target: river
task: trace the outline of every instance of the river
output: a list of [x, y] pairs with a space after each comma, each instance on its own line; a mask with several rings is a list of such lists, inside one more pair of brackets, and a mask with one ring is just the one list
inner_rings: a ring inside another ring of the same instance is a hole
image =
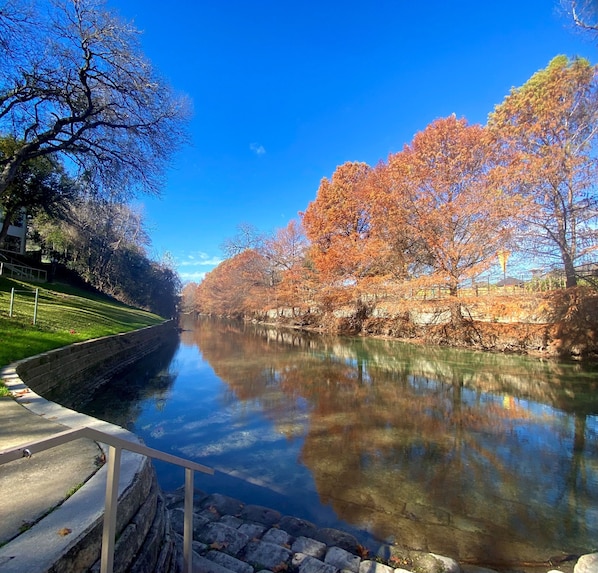
[[[327, 526], [349, 530], [366, 543], [382, 541], [450, 556], [458, 560], [497, 567], [543, 562], [556, 555], [589, 553], [598, 546], [598, 367], [581, 364], [409, 344], [380, 339], [331, 337], [242, 323], [205, 320], [186, 324], [178, 341], [99, 392], [80, 410], [130, 429], [151, 446], [216, 468], [216, 476], [196, 475], [196, 487], [268, 507]], [[156, 463], [160, 485], [167, 490], [181, 486], [183, 470]]]

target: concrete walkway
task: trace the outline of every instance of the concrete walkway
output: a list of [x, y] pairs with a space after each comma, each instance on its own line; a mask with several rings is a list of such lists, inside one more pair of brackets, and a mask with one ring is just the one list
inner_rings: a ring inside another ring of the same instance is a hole
[[[13, 365], [0, 369], [0, 375], [14, 398], [0, 398], [0, 452], [12, 448], [29, 448], [32, 455], [0, 465], [0, 573], [41, 573], [52, 570], [54, 564], [75, 547], [102, 518], [106, 491], [106, 467], [102, 448], [93, 440], [79, 439], [45, 451], [36, 450], [32, 442], [73, 428], [90, 427], [129, 441], [138, 441], [137, 437], [124, 429], [50, 402], [26, 386], [18, 375]], [[145, 457], [128, 451], [122, 453], [118, 491], [119, 497], [131, 483], [145, 463]]]
[[[102, 452], [98, 445], [90, 440], [80, 439], [55, 448], [0, 466], [0, 516], [0, 545], [4, 545], [34, 524], [60, 504], [94, 474], [99, 467], [98, 463]], [[52, 420], [35, 414], [11, 398], [4, 397], [0, 399], [0, 451], [17, 446], [24, 446], [31, 442], [62, 432], [69, 428]], [[26, 394], [21, 399], [26, 402]]]

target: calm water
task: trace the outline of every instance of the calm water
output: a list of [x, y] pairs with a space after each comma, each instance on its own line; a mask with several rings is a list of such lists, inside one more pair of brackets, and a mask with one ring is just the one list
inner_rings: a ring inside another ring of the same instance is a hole
[[[237, 497], [247, 503], [257, 503], [328, 526], [348, 528], [366, 542], [368, 537], [485, 564], [545, 561], [560, 553], [585, 553], [598, 548], [598, 369], [526, 358], [409, 345], [383, 340], [327, 337], [242, 324], [206, 321], [187, 326], [179, 341], [93, 398], [82, 410], [131, 429], [149, 445], [216, 468], [215, 477], [196, 475], [196, 487]], [[183, 484], [183, 471], [159, 463], [157, 468], [162, 488], [171, 490]]]

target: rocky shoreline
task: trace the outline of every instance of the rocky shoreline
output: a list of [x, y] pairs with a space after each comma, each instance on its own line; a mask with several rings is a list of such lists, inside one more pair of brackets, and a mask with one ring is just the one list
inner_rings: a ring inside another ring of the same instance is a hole
[[[306, 520], [282, 515], [275, 510], [255, 505], [247, 505], [236, 499], [219, 494], [208, 494], [196, 489], [194, 493], [193, 546], [193, 571], [205, 573], [394, 573], [494, 573], [493, 569], [458, 563], [455, 559], [427, 552], [406, 550], [392, 545], [383, 544], [375, 549], [361, 546], [353, 535], [336, 529], [320, 528]], [[535, 571], [545, 571], [583, 573], [598, 573], [598, 553], [581, 556], [568, 556], [557, 563], [547, 563], [544, 568], [534, 567]], [[181, 488], [165, 495], [173, 530], [182, 556], [182, 548], [184, 492]], [[182, 572], [182, 562], [179, 558], [179, 567]], [[524, 567], [515, 571], [525, 571]]]

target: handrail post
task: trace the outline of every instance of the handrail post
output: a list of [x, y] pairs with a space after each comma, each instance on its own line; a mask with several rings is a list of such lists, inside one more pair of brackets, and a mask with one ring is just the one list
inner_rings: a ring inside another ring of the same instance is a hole
[[105, 509], [103, 527], [100, 573], [113, 573], [114, 552], [118, 494], [118, 488], [120, 476], [120, 472], [121, 448], [110, 445], [109, 448], [106, 489]]
[[39, 292], [39, 288], [36, 288], [35, 291], [34, 313], [33, 320], [33, 325], [36, 325], [37, 313], [38, 308]]
[[184, 573], [192, 573], [192, 565], [193, 559], [192, 552], [193, 530], [193, 501], [194, 479], [194, 471], [189, 468], [185, 468], [185, 489], [184, 510], [183, 553]]

